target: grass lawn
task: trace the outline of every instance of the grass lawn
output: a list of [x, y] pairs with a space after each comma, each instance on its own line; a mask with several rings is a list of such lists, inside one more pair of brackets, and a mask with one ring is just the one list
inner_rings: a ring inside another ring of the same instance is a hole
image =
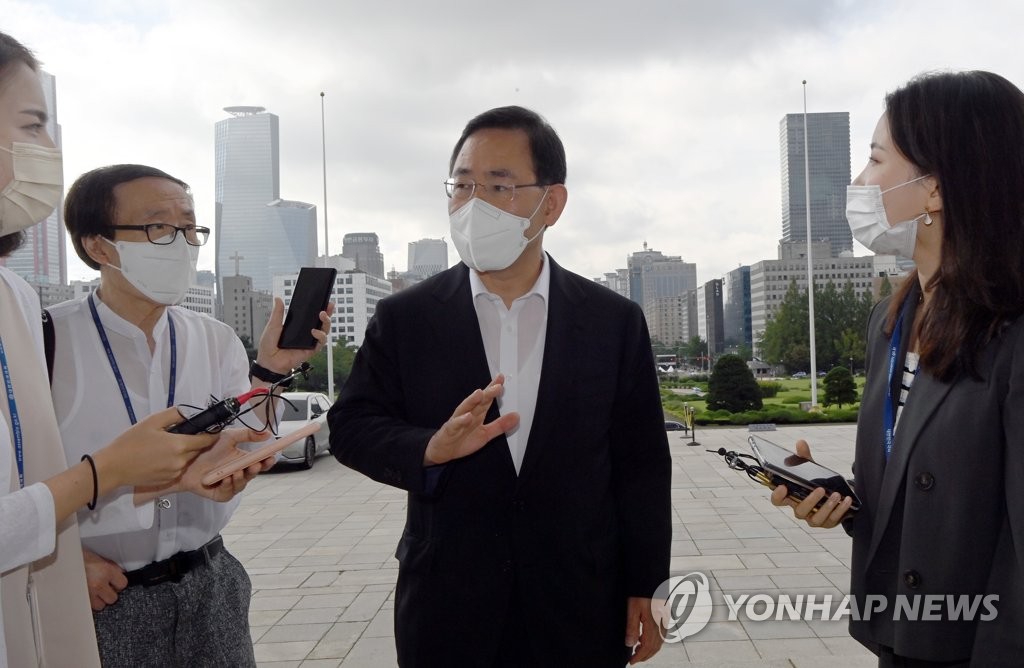
[[[764, 382], [775, 383], [781, 386], [776, 396], [763, 399], [762, 415], [748, 414], [751, 419], [730, 422], [721, 412], [708, 413], [706, 403], [706, 396], [674, 393], [671, 387], [662, 386], [662, 402], [666, 415], [671, 415], [674, 419], [682, 420], [687, 406], [693, 409], [698, 423], [744, 424], [751, 421], [786, 422], [784, 412], [799, 411], [801, 402], [809, 402], [811, 398], [810, 378], [795, 379], [787, 378], [776, 378]], [[859, 403], [852, 406], [844, 405], [841, 411], [838, 406], [821, 407], [821, 413], [844, 422], [843, 417], [854, 420]], [[706, 393], [708, 383], [683, 379], [682, 384], [684, 388], [699, 387]], [[824, 396], [823, 378], [818, 378], [818, 402], [820, 406]], [[856, 378], [858, 397], [862, 392], [865, 379], [860, 375]]]

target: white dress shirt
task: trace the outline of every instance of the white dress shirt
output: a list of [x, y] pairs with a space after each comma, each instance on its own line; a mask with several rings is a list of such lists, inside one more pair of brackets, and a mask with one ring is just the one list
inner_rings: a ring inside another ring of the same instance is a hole
[[[228, 325], [180, 307], [168, 307], [153, 329], [154, 349], [151, 353], [145, 333], [110, 310], [97, 298], [97, 310], [138, 420], [167, 408], [170, 362], [170, 343], [166, 317], [173, 318], [177, 343], [177, 373], [174, 405], [207, 406], [212, 396], [218, 400], [243, 393], [250, 388], [247, 357], [239, 339]], [[82, 455], [103, 448], [132, 425], [123, 399], [85, 298], [60, 304], [50, 309], [55, 324], [55, 351], [52, 390], [56, 412], [69, 465], [79, 462]], [[124, 570], [133, 570], [183, 551], [196, 549], [215, 537], [224, 528], [240, 499], [219, 503], [189, 493], [173, 494], [137, 507], [133, 501], [133, 488], [123, 487], [101, 498], [95, 511], [79, 511], [82, 542], [87, 548], [119, 564]], [[249, 425], [261, 424], [255, 414], [250, 414]]]
[[520, 471], [529, 439], [536, 406], [544, 353], [550, 280], [550, 266], [544, 253], [541, 272], [532, 288], [514, 301], [509, 309], [500, 297], [488, 291], [474, 269], [469, 271], [471, 288], [491, 377], [501, 373], [505, 375], [504, 391], [497, 401], [500, 413], [504, 415], [513, 412], [519, 412], [519, 424], [505, 435], [516, 472]]

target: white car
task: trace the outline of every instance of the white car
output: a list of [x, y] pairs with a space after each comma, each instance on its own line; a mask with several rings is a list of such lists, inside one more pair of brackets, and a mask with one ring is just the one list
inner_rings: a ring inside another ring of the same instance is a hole
[[309, 392], [285, 392], [281, 396], [289, 401], [283, 402], [284, 410], [278, 430], [279, 437], [295, 431], [310, 422], [316, 422], [321, 426], [314, 434], [285, 448], [280, 454], [278, 463], [298, 463], [304, 469], [311, 469], [316, 456], [329, 449], [329, 427], [327, 421], [327, 412], [332, 404], [325, 394]]

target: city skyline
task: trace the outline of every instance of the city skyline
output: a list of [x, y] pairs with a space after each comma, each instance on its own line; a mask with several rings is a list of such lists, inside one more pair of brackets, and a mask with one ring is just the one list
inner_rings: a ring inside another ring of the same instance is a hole
[[[1024, 83], [1024, 64], [1008, 50], [1024, 12], [1020, 3], [990, 2], [981, 10], [947, 0], [845, 1], [695, 4], [653, 0], [625, 16], [616, 2], [525, 3], [496, 23], [458, 0], [439, 9], [414, 3], [397, 12], [386, 2], [369, 6], [299, 0], [289, 6], [287, 31], [281, 31], [279, 4], [264, 1], [88, 3], [52, 0], [31, 3], [4, 0], [5, 31], [28, 43], [60, 81], [67, 180], [104, 163], [139, 162], [162, 168], [192, 184], [200, 219], [214, 226], [214, 171], [209, 129], [228, 104], [260, 104], [281, 116], [282, 194], [322, 207], [320, 92], [325, 91], [327, 168], [332, 250], [346, 232], [373, 231], [380, 236], [382, 254], [400, 269], [410, 240], [448, 237], [447, 204], [442, 187], [452, 146], [466, 121], [484, 109], [510, 103], [533, 107], [549, 119], [563, 138], [569, 157], [569, 204], [560, 222], [545, 234], [545, 246], [561, 265], [591, 278], [613, 270], [646, 240], [697, 265], [699, 284], [773, 253], [780, 235], [779, 118], [802, 109], [802, 80], [807, 79], [808, 112], [850, 111], [852, 175], [860, 172], [885, 93], [920, 71], [983, 67]], [[70, 279], [93, 275], [72, 257]], [[200, 254], [200, 268], [213, 267], [212, 247]], [[518, 47], [495, 52], [497, 42]], [[927, 16], [928, 30], [914, 29]]]

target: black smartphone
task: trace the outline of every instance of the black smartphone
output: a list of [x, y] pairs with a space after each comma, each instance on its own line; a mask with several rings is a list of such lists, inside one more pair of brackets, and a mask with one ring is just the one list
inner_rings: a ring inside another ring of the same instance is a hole
[[284, 349], [307, 349], [314, 348], [317, 342], [310, 330], [321, 328], [319, 313], [325, 310], [331, 298], [337, 272], [335, 268], [302, 267], [292, 293], [290, 304], [284, 321], [278, 347]]
[[749, 436], [748, 442], [761, 467], [771, 476], [774, 484], [785, 484], [791, 496], [802, 499], [815, 489], [822, 486], [828, 493], [837, 492], [844, 497], [852, 497], [851, 512], [860, 508], [860, 502], [850, 483], [839, 473], [796, 454], [767, 440], [757, 436]]

